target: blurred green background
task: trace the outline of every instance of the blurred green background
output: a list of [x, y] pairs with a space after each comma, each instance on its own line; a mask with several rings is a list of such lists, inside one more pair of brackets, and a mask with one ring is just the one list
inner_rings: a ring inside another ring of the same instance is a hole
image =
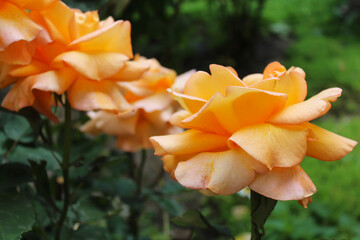
[[[341, 135], [360, 141], [360, 2], [356, 0], [266, 0], [161, 0], [152, 1], [130, 0], [91, 1], [87, 0], [67, 0], [68, 5], [86, 10], [98, 9], [102, 17], [110, 15], [117, 19], [131, 20], [132, 26], [132, 37], [134, 52], [138, 52], [147, 57], [155, 57], [165, 66], [175, 69], [179, 73], [192, 69], [208, 71], [209, 64], [214, 63], [233, 66], [242, 77], [250, 73], [261, 72], [269, 62], [277, 60], [287, 67], [298, 66], [304, 69], [307, 75], [309, 97], [324, 89], [336, 86], [344, 90], [343, 95], [333, 106], [331, 112], [314, 123]], [[302, 165], [314, 182], [318, 189], [309, 208], [305, 210], [295, 202], [280, 202], [271, 216], [266, 225], [268, 239], [360, 239], [360, 150], [357, 146], [354, 151], [339, 162], [324, 162], [309, 158], [305, 159]], [[196, 194], [199, 208], [210, 221], [230, 227], [234, 236], [239, 236], [244, 232], [249, 231], [249, 213], [247, 207], [249, 202], [238, 196], [206, 198]]]
[[[315, 123], [329, 130], [360, 142], [360, 1], [353, 0], [151, 0], [63, 0], [69, 5], [84, 11], [98, 9], [102, 18], [112, 15], [115, 19], [131, 20], [133, 51], [149, 58], [155, 57], [166, 67], [175, 69], [179, 74], [191, 69], [208, 71], [209, 63], [233, 66], [242, 77], [250, 73], [261, 72], [269, 62], [277, 60], [287, 67], [296, 66], [303, 68], [307, 75], [308, 97], [326, 88], [338, 86], [343, 89], [343, 96], [337, 100], [330, 112]], [[313, 197], [313, 203], [305, 210], [296, 202], [279, 202], [266, 224], [266, 239], [277, 240], [296, 239], [360, 239], [360, 147], [356, 146], [354, 151], [338, 162], [323, 162], [310, 158], [305, 159], [302, 165], [319, 190]], [[92, 149], [86, 153], [86, 161], [74, 172], [73, 179], [84, 181], [77, 201], [70, 213], [75, 232], [74, 239], [131, 239], [125, 237], [128, 206], [138, 206], [130, 197], [136, 186], [127, 177], [129, 164], [117, 150], [104, 150], [105, 135], [93, 140], [84, 141], [83, 134], [75, 130], [73, 159], [79, 158], [81, 152]], [[190, 209], [198, 209], [215, 228], [222, 226], [228, 227], [237, 240], [246, 239], [246, 233], [250, 231], [250, 219], [249, 200], [238, 195], [206, 197], [195, 191], [184, 189], [166, 175], [156, 189], [145, 186], [144, 195], [147, 201], [141, 208], [140, 226], [143, 239], [175, 239], [188, 239], [192, 230], [176, 226], [168, 220]], [[33, 159], [52, 158], [51, 153], [40, 145], [30, 145], [31, 139], [18, 143], [8, 157], [10, 161], [29, 154]], [[52, 222], [45, 217], [46, 213], [34, 206], [37, 210], [35, 227], [22, 238], [35, 239], [36, 226], [46, 226]], [[145, 179], [151, 179], [161, 166], [160, 161], [156, 158], [146, 164]], [[60, 174], [54, 159], [47, 163], [46, 170], [55, 172], [49, 185], [56, 186], [56, 176]], [[193, 239], [210, 239], [216, 235], [207, 229], [194, 232]], [[0, 126], [0, 130], [6, 131], [6, 124], [18, 124], [10, 114]], [[62, 124], [53, 128], [61, 140]], [[0, 143], [6, 136], [0, 131]], [[10, 148], [14, 138], [6, 141]], [[103, 154], [112, 156], [104, 160]], [[78, 222], [85, 227], [76, 228]], [[24, 126], [24, 137], [28, 133]]]

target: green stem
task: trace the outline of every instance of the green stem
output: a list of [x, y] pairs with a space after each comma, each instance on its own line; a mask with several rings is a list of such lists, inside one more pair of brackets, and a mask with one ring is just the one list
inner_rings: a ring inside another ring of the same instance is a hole
[[71, 139], [71, 107], [67, 99], [66, 98], [65, 107], [65, 119], [64, 140], [63, 161], [61, 165], [62, 172], [64, 180], [64, 202], [63, 207], [60, 218], [56, 226], [56, 233], [55, 238], [56, 240], [60, 240], [61, 238], [61, 231], [66, 218], [68, 209], [70, 204], [70, 199], [69, 166], [70, 157]]
[[251, 240], [261, 240], [265, 235], [265, 230], [264, 225], [267, 219], [276, 206], [277, 200], [272, 199], [264, 196], [256, 192], [251, 190]]
[[129, 220], [128, 218], [128, 223], [130, 232], [134, 238], [135, 240], [138, 239], [139, 235], [139, 230], [138, 221], [141, 213], [139, 204], [140, 206], [142, 187], [142, 182], [143, 172], [146, 160], [146, 150], [143, 149], [141, 152], [141, 161], [139, 167], [138, 167], [136, 176], [133, 176], [135, 179], [137, 187], [136, 189], [135, 196], [135, 203], [131, 206]]

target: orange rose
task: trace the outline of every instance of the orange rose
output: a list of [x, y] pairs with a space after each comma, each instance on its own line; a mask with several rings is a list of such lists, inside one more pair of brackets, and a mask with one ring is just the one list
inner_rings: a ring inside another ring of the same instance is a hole
[[[44, 44], [49, 43], [51, 40], [47, 32], [38, 24], [33, 21], [29, 16], [29, 14], [26, 10], [44, 9], [48, 7], [57, 0], [4, 0], [0, 2], [0, 61], [4, 62], [7, 64], [28, 64], [31, 60], [37, 46]], [[0, 80], [0, 87], [5, 87], [7, 83], [6, 84]]]
[[250, 75], [241, 80], [233, 69], [217, 65], [210, 65], [211, 75], [201, 71], [196, 73], [185, 84], [184, 95], [173, 91], [173, 95], [185, 109], [174, 114], [171, 123], [189, 130], [179, 134], [149, 138], [157, 155], [162, 156], [164, 167], [183, 186], [193, 189], [212, 191], [217, 194], [226, 195], [235, 193], [247, 186], [253, 190], [267, 197], [279, 200], [300, 200], [304, 206], [310, 201], [309, 197], [316, 192], [316, 188], [309, 177], [299, 165], [306, 155], [326, 161], [339, 160], [352, 150], [357, 143], [309, 123], [312, 120], [325, 114], [331, 107], [330, 103], [336, 100], [341, 94], [341, 88], [330, 88], [305, 101], [307, 90], [304, 70], [292, 67], [287, 71], [278, 61], [268, 65], [263, 74], [256, 74]]
[[116, 146], [125, 151], [133, 152], [151, 147], [149, 140], [150, 136], [178, 133], [180, 129], [170, 125], [169, 120], [171, 115], [175, 109], [171, 96], [166, 90], [171, 87], [174, 82], [176, 75], [174, 71], [161, 66], [155, 59], [146, 59], [142, 57], [136, 56], [134, 62], [148, 66], [148, 69], [139, 80], [130, 82], [122, 82], [118, 84], [126, 90], [125, 98], [136, 111], [128, 114], [117, 114], [107, 111], [89, 112], [88, 116], [92, 119], [82, 126], [83, 131], [93, 135], [97, 135], [102, 133], [117, 136]]
[[117, 83], [119, 81], [136, 79], [146, 70], [144, 66], [127, 61], [133, 57], [130, 35], [130, 23], [126, 21], [115, 21], [111, 18], [101, 22], [96, 11], [83, 13], [76, 9], [71, 9], [61, 2], [53, 3], [49, 8], [38, 11], [31, 11], [30, 16], [48, 31], [53, 41], [52, 43], [38, 47], [30, 64], [22, 66], [13, 66], [9, 71], [9, 76], [18, 80], [5, 98], [2, 105], [8, 109], [17, 111], [25, 106], [32, 106], [56, 122], [56, 117], [51, 113], [52, 92], [59, 94], [67, 93], [71, 106], [76, 109], [84, 111], [99, 109], [111, 110], [117, 112], [127, 112], [132, 111], [132, 107], [125, 100]]

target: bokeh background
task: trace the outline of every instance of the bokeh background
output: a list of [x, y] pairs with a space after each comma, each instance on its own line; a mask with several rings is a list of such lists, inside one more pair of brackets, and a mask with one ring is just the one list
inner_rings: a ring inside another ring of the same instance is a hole
[[[269, 62], [277, 60], [287, 67], [298, 66], [304, 69], [307, 75], [309, 97], [324, 89], [337, 86], [343, 89], [343, 95], [333, 106], [332, 110], [325, 116], [316, 121], [318, 125], [359, 142], [360, 135], [360, 0], [241, 0], [158, 0], [154, 1], [134, 0], [67, 0], [68, 5], [85, 10], [99, 9], [99, 13], [104, 17], [111, 15], [116, 19], [130, 20], [132, 24], [132, 37], [134, 52], [139, 52], [149, 58], [156, 57], [164, 66], [175, 69], [179, 73], [192, 69], [208, 71], [209, 64], [214, 63], [232, 66], [238, 71], [240, 77], [256, 72], [261, 72]], [[279, 202], [275, 210], [266, 224], [267, 239], [322, 239], [330, 238], [345, 239], [360, 239], [360, 148], [356, 147], [354, 151], [339, 162], [323, 162], [310, 158], [305, 159], [302, 165], [319, 190], [313, 197], [313, 203], [305, 210], [295, 202]], [[234, 235], [239, 237], [243, 233], [249, 230], [249, 201], [238, 196], [216, 197], [203, 197], [197, 193], [184, 191], [179, 201], [183, 208], [192, 208], [191, 204], [195, 200], [198, 209], [212, 222], [229, 227]], [[143, 226], [154, 239], [157, 231], [151, 224], [151, 208], [143, 218]]]
[[[328, 114], [315, 121], [319, 126], [360, 142], [360, 0], [162, 0], [63, 0], [70, 6], [84, 11], [98, 9], [102, 18], [112, 16], [116, 19], [130, 20], [132, 27], [132, 39], [134, 51], [150, 58], [155, 58], [166, 67], [174, 69], [180, 74], [191, 69], [208, 71], [209, 64], [214, 63], [234, 67], [242, 77], [250, 73], [261, 72], [269, 62], [277, 60], [287, 67], [296, 66], [305, 69], [309, 97], [328, 87], [341, 87], [344, 95], [336, 101]], [[142, 239], [188, 239], [192, 235], [193, 239], [227, 239], [216, 234], [222, 231], [221, 225], [228, 227], [237, 240], [245, 239], [250, 229], [250, 201], [241, 195], [206, 197], [195, 191], [184, 189], [161, 171], [161, 161], [155, 157], [146, 163], [144, 196], [148, 200], [140, 203], [134, 202], [130, 197], [136, 186], [127, 177], [132, 162], [124, 164], [121, 153], [109, 149], [105, 152], [121, 156], [116, 160], [106, 161], [102, 158], [94, 157], [104, 153], [104, 143], [110, 137], [102, 136], [94, 140], [84, 141], [81, 132], [74, 132], [73, 158], [86, 151], [87, 162], [73, 173], [72, 179], [82, 178], [82, 194], [92, 196], [88, 198], [81, 198], [70, 212], [75, 224], [80, 221], [83, 227], [74, 234], [74, 239], [132, 239], [124, 237], [127, 230], [126, 220], [128, 205], [139, 205], [142, 210], [140, 225]], [[274, 240], [289, 239], [360, 239], [360, 148], [358, 145], [351, 154], [336, 162], [323, 162], [310, 158], [305, 159], [302, 165], [319, 190], [313, 197], [313, 203], [305, 210], [296, 201], [279, 202], [266, 224], [266, 239]], [[197, 231], [196, 224], [193, 230], [176, 226], [170, 219], [189, 209], [198, 209], [216, 229], [215, 233], [208, 229]], [[52, 156], [40, 147], [29, 147], [25, 144], [16, 147], [8, 157], [15, 159], [25, 154], [35, 159], [42, 154]], [[39, 209], [36, 224], [47, 225], [46, 214]], [[36, 229], [24, 235], [23, 239], [39, 239], [33, 234]], [[154, 177], [162, 180], [154, 190], [150, 183]], [[60, 183], [55, 169], [50, 186]], [[53, 128], [62, 139], [62, 124]], [[87, 119], [84, 113], [82, 121]], [[47, 167], [52, 167], [50, 160]]]

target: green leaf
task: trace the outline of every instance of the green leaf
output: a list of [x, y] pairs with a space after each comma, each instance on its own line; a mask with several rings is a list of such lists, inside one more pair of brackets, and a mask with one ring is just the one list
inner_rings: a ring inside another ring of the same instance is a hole
[[14, 187], [18, 185], [32, 181], [32, 175], [31, 170], [28, 165], [23, 164], [19, 163], [8, 163], [0, 165], [0, 189]]
[[[48, 170], [55, 170], [60, 169], [60, 168], [55, 158], [49, 149], [46, 148], [41, 146], [30, 147], [19, 145], [14, 149], [14, 151], [8, 157], [9, 161], [12, 162], [18, 162], [26, 164], [28, 163], [28, 159], [30, 159], [34, 161], [39, 162], [43, 160], [47, 162], [47, 166], [46, 164]], [[61, 155], [56, 152], [54, 152], [58, 159], [61, 159]]]
[[206, 230], [206, 235], [213, 237], [220, 236], [225, 236], [234, 239], [233, 235], [232, 235], [230, 230], [227, 227], [215, 225], [210, 223], [201, 213], [201, 212], [194, 210], [189, 210], [182, 215], [174, 218], [171, 221], [175, 224], [179, 226], [186, 227], [190, 227], [192, 228]]
[[110, 238], [106, 228], [96, 226], [88, 225], [84, 225], [80, 226], [79, 230], [74, 233], [73, 235], [73, 239], [80, 240], [109, 240]]
[[23, 198], [19, 195], [0, 195], [0, 240], [16, 240], [20, 239], [22, 233], [29, 231], [32, 227], [35, 218], [33, 210], [31, 203]]
[[35, 135], [31, 128], [29, 123], [25, 118], [18, 115], [12, 114], [6, 122], [4, 126], [4, 131], [7, 136], [11, 139], [15, 141], [18, 141], [26, 143], [33, 142], [35, 138]]
[[0, 155], [2, 155], [6, 153], [8, 149], [6, 145], [5, 146], [5, 142], [7, 141], [7, 139], [6, 135], [2, 132], [0, 132]]
[[74, 204], [73, 208], [76, 209], [77, 214], [80, 219], [78, 219], [82, 222], [87, 222], [94, 221], [98, 220], [102, 218], [106, 215], [106, 212], [99, 209], [94, 202], [90, 197], [83, 197], [75, 204]]
[[277, 200], [271, 199], [264, 196], [253, 191], [251, 191], [251, 207], [252, 229], [252, 240], [260, 240], [265, 234], [264, 224], [271, 213], [274, 209], [277, 203]]
[[162, 189], [163, 194], [167, 195], [171, 195], [176, 194], [185, 189], [184, 187], [177, 182], [172, 180], [170, 181], [166, 181]]
[[167, 211], [173, 216], [177, 216], [181, 214], [183, 211], [181, 205], [175, 200], [171, 198], [154, 194], [149, 194], [149, 198], [156, 203], [161, 207]]
[[46, 170], [46, 163], [45, 161], [41, 161], [40, 163], [30, 160], [29, 161], [32, 169], [35, 186], [39, 195], [43, 197], [46, 201], [48, 203], [55, 208], [56, 208], [56, 206], [51, 196], [49, 179]]

